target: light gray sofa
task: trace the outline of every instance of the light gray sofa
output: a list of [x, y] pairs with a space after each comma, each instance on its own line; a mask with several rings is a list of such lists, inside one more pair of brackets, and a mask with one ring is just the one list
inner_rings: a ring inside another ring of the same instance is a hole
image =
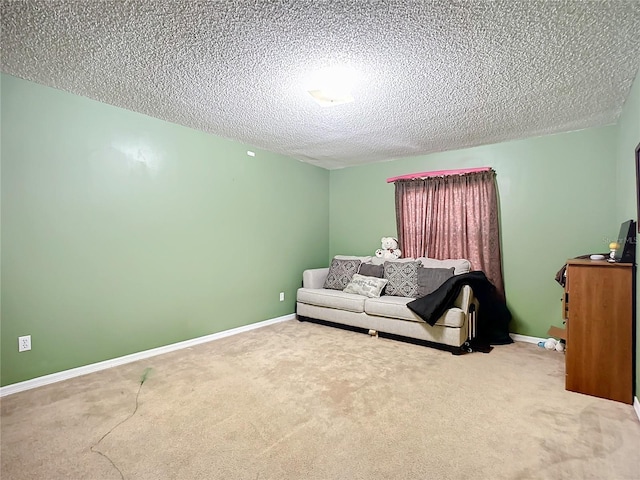
[[[296, 311], [299, 320], [319, 320], [369, 330], [370, 334], [384, 333], [422, 341], [459, 353], [468, 349], [467, 339], [474, 337], [475, 321], [478, 305], [471, 288], [465, 285], [452, 306], [438, 319], [434, 326], [429, 325], [406, 306], [413, 298], [386, 295], [373, 298], [341, 291], [322, 288], [330, 268], [319, 268], [303, 271], [303, 287], [298, 289]], [[466, 260], [439, 260], [421, 257], [422, 267], [433, 268], [455, 268], [454, 275], [470, 272], [470, 262]], [[383, 263], [376, 257], [348, 257], [359, 258], [365, 263]]]

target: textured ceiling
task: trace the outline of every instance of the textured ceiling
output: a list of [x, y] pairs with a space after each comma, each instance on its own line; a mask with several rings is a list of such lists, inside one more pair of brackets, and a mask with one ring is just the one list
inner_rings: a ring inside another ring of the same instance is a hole
[[[158, 1], [2, 0], [1, 20], [2, 72], [283, 154], [329, 169], [614, 123], [619, 114], [640, 65], [640, 0], [512, 0], [404, 1], [382, 0]], [[356, 72], [352, 103], [321, 108], [307, 92], [313, 71], [332, 65], [348, 66]]]

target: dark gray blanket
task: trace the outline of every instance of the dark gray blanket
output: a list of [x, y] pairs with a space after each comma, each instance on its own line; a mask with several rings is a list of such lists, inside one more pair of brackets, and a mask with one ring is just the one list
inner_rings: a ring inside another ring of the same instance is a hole
[[451, 308], [464, 285], [470, 285], [479, 303], [479, 309], [477, 317], [477, 333], [476, 342], [481, 344], [494, 345], [508, 344], [514, 342], [509, 335], [509, 324], [511, 320], [511, 314], [506, 304], [494, 286], [482, 271], [476, 271], [465, 274], [455, 275], [447, 280], [436, 290], [430, 294], [412, 301], [406, 305], [410, 309], [430, 325], [434, 325], [447, 309]]

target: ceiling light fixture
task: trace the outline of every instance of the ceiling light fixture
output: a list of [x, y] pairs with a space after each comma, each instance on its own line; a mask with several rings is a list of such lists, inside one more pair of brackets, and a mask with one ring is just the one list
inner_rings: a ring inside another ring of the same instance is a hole
[[355, 83], [357, 75], [352, 69], [345, 67], [335, 66], [323, 69], [317, 72], [310, 81], [310, 86], [307, 90], [317, 103], [322, 106], [333, 106], [348, 103], [354, 101], [351, 91]]

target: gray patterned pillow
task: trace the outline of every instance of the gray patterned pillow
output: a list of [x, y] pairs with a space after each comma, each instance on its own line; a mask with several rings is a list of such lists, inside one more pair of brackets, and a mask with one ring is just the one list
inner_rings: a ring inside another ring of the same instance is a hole
[[381, 278], [377, 278], [358, 274], [354, 274], [352, 279], [343, 291], [346, 293], [350, 293], [357, 294], [373, 298], [380, 296], [382, 290], [388, 282], [388, 280]]
[[421, 262], [417, 261], [401, 262], [395, 262], [385, 261], [384, 266], [384, 278], [389, 280], [384, 294], [388, 295], [416, 298], [418, 295], [418, 268], [421, 268]]
[[324, 289], [330, 289], [343, 290], [351, 280], [353, 276], [359, 269], [361, 262], [360, 260], [343, 260], [334, 258], [331, 263], [327, 277], [324, 284]]

